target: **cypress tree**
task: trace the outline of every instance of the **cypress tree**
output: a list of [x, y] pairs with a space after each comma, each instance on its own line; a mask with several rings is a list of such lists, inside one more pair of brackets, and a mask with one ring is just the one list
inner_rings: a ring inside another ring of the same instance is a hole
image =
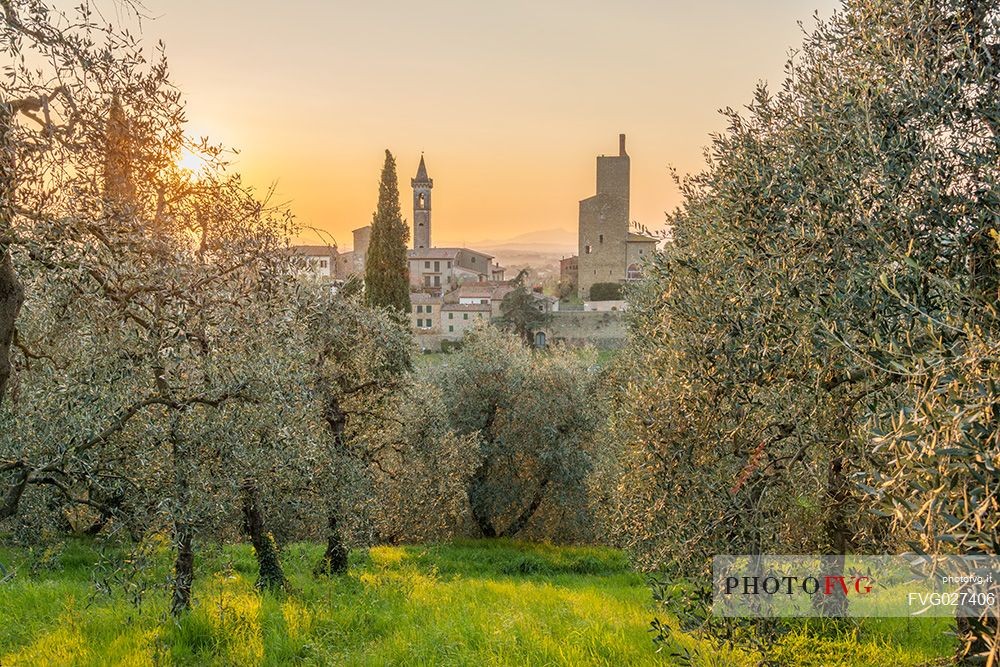
[[379, 188], [378, 205], [373, 215], [370, 243], [366, 262], [365, 279], [366, 302], [371, 306], [388, 308], [407, 314], [410, 310], [407, 250], [409, 230], [402, 218], [399, 195], [395, 161], [390, 151], [386, 150]]

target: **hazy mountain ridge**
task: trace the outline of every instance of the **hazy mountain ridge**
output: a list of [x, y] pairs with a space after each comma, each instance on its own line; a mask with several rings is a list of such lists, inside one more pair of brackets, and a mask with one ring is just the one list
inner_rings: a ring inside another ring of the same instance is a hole
[[551, 229], [534, 231], [514, 236], [507, 239], [493, 239], [481, 240], [470, 243], [469, 247], [486, 251], [503, 249], [504, 250], [519, 250], [540, 252], [545, 254], [554, 253], [575, 254], [577, 245], [576, 233], [562, 229]]

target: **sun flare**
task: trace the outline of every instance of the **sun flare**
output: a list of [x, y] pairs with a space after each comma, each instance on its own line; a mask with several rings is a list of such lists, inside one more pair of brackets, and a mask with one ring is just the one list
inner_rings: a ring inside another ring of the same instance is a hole
[[185, 146], [181, 150], [178, 158], [176, 164], [180, 170], [187, 172], [193, 176], [199, 176], [208, 170], [209, 166], [209, 162], [204, 155]]

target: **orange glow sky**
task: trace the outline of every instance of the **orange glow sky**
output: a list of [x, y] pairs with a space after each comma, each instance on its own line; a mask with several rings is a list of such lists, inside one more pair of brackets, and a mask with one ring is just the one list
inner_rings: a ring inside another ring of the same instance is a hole
[[[495, 3], [472, 0], [261, 1], [145, 0], [144, 35], [165, 40], [175, 82], [186, 93], [190, 133], [240, 148], [236, 167], [252, 183], [263, 188], [276, 179], [279, 200], [288, 201], [302, 224], [327, 230], [344, 248], [351, 245], [350, 230], [371, 222], [384, 147], [397, 157], [404, 215], [411, 219], [409, 182], [423, 150], [434, 183], [433, 224], [435, 245], [504, 239], [535, 230], [566, 229], [568, 243], [574, 244], [578, 201], [594, 193], [594, 156], [617, 151], [617, 133], [626, 132], [632, 163], [632, 217], [654, 229], [680, 200], [667, 166], [686, 172], [699, 170], [708, 134], [724, 127], [717, 109], [747, 103], [758, 80], [780, 83], [784, 62], [803, 37], [798, 22], [812, 27], [814, 11], [826, 18], [839, 3], [832, 0], [620, 0], [507, 0]], [[319, 242], [317, 235], [304, 234], [302, 241]]]

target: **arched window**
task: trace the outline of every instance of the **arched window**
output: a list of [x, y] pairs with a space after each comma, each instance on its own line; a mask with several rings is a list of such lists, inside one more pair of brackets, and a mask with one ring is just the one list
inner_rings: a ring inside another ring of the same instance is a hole
[[546, 334], [542, 331], [540, 331], [535, 334], [534, 339], [534, 343], [536, 348], [544, 348], [546, 345]]
[[422, 209], [421, 210], [425, 208], [425, 193], [419, 193], [418, 196], [418, 209]]
[[634, 281], [642, 279], [642, 271], [640, 265], [637, 263], [633, 263], [628, 266], [626, 275], [626, 279], [630, 281]]

